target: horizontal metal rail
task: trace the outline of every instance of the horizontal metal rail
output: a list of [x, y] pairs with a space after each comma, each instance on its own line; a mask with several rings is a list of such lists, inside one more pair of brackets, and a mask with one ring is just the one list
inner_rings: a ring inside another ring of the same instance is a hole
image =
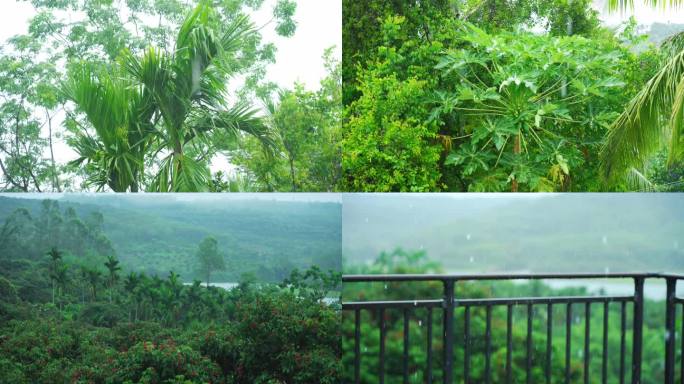
[[[497, 307], [506, 307], [506, 335], [505, 382], [512, 383], [513, 315], [515, 306], [526, 308], [525, 368], [527, 384], [532, 382], [532, 372], [535, 366], [542, 368], [546, 383], [550, 383], [553, 372], [563, 372], [566, 384], [571, 382], [573, 313], [581, 303], [584, 314], [584, 347], [582, 355], [583, 381], [589, 383], [590, 362], [592, 358], [601, 358], [601, 383], [609, 382], [608, 365], [609, 304], [619, 303], [620, 323], [620, 357], [618, 373], [619, 383], [626, 383], [626, 361], [627, 305], [631, 303], [631, 383], [636, 384], [641, 383], [642, 344], [643, 340], [644, 282], [648, 279], [665, 279], [667, 286], [665, 335], [666, 344], [665, 359], [665, 384], [675, 384], [675, 325], [676, 305], [681, 306], [684, 315], [684, 298], [676, 297], [676, 284], [684, 275], [660, 273], [566, 273], [538, 274], [526, 273], [522, 274], [443, 274], [343, 275], [342, 283], [389, 283], [440, 282], [444, 290], [441, 298], [413, 300], [342, 301], [342, 310], [354, 312], [354, 383], [361, 383], [361, 315], [364, 310], [376, 315], [379, 323], [379, 348], [377, 382], [385, 383], [387, 352], [386, 347], [387, 327], [390, 320], [389, 311], [401, 310], [399, 321], [403, 321], [403, 352], [401, 360], [403, 382], [407, 384], [412, 373], [409, 365], [410, 351], [410, 317], [417, 317], [416, 310], [427, 311], [425, 321], [427, 328], [426, 362], [423, 371], [424, 382], [432, 384], [434, 376], [433, 311], [441, 311], [443, 330], [441, 340], [442, 351], [441, 374], [443, 384], [454, 383], [454, 345], [457, 341], [454, 334], [455, 310], [462, 308], [463, 340], [457, 344], [463, 348], [463, 383], [471, 383], [472, 361], [474, 336], [472, 332], [472, 308], [483, 307], [485, 311], [484, 340], [484, 367], [480, 381], [486, 383], [492, 382], [492, 308]], [[631, 279], [634, 284], [634, 295], [520, 297], [498, 298], [456, 298], [454, 290], [455, 282], [497, 280], [553, 280], [575, 279]], [[565, 306], [565, 353], [563, 370], [553, 365], [553, 306]], [[536, 307], [544, 307], [546, 311], [546, 344], [543, 358], [534, 357], [533, 321]], [[589, 345], [591, 337], [591, 311], [593, 305], [600, 306], [603, 312], [601, 329], [602, 349], [600, 356], [591, 356]], [[684, 377], [684, 336], [680, 344], [682, 349], [681, 373]]]

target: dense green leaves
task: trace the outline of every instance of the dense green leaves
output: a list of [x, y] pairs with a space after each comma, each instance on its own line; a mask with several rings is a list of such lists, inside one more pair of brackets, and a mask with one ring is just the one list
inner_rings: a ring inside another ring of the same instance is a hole
[[[5, 190], [35, 191], [73, 189], [128, 191], [197, 191], [274, 189], [263, 186], [246, 166], [229, 177], [241, 182], [225, 188], [220, 175], [210, 175], [209, 166], [217, 159], [229, 159], [239, 149], [258, 161], [254, 166], [278, 174], [277, 160], [280, 140], [270, 132], [253, 100], [270, 98], [277, 85], [265, 79], [266, 67], [275, 61], [276, 45], [262, 41], [262, 29], [270, 25], [278, 35], [289, 37], [294, 35], [296, 3], [289, 0], [278, 0], [272, 3], [272, 19], [263, 26], [251, 26], [247, 15], [264, 7], [263, 0], [208, 1], [146, 0], [114, 1], [36, 0], [30, 2], [36, 12], [29, 22], [28, 34], [12, 37], [3, 48], [1, 55], [5, 81], [0, 83], [0, 92], [3, 96], [0, 112], [0, 148]], [[315, 185], [303, 189], [333, 190], [339, 177], [330, 166], [339, 168], [339, 161], [330, 161], [330, 155], [339, 156], [335, 138], [327, 131], [317, 137], [320, 157], [309, 159], [307, 152], [300, 161], [316, 169]], [[59, 155], [55, 158], [52, 142], [65, 142], [77, 152], [77, 159], [69, 162]], [[324, 118], [332, 121], [340, 114], [327, 107]], [[256, 143], [246, 140], [245, 135], [256, 138]], [[278, 184], [277, 189], [291, 189]]]
[[[345, 2], [345, 33], [368, 37], [349, 41], [344, 52], [345, 104], [343, 139], [344, 189], [358, 191], [581, 191], [640, 189], [646, 184], [620, 177], [606, 184], [600, 174], [599, 152], [607, 140], [626, 136], [609, 129], [630, 99], [656, 70], [661, 52], [643, 45], [632, 19], [619, 34], [600, 26], [595, 12], [587, 1], [565, 2], [501, 2], [492, 0], [480, 2], [395, 3], [382, 5], [373, 2], [368, 6], [375, 13], [372, 19], [360, 15], [361, 7]], [[660, 164], [647, 161], [661, 143], [655, 142], [637, 157], [629, 155], [634, 141], [625, 139], [623, 149], [606, 149], [641, 164], [632, 174], [651, 175]]]
[[[340, 289], [340, 273], [332, 270], [325, 272], [315, 266], [305, 271], [285, 267], [287, 278], [279, 284], [256, 282], [247, 275], [235, 288], [203, 287], [198, 279], [186, 284], [179, 274], [171, 271], [165, 276], [132, 271], [131, 265], [120, 263], [102, 233], [105, 219], [95, 211], [83, 223], [72, 206], [62, 212], [56, 201], [44, 200], [40, 213], [33, 219], [28, 209], [19, 209], [8, 218], [0, 233], [0, 357], [0, 381], [11, 380], [15, 383], [133, 383], [203, 383], [208, 382], [242, 384], [285, 382], [296, 384], [321, 383], [338, 383], [340, 379], [340, 350], [339, 305], [336, 296]], [[211, 263], [206, 268], [221, 269], [223, 260], [215, 240], [208, 238], [200, 243], [197, 255]], [[129, 241], [137, 241], [129, 225]], [[163, 229], [157, 228], [157, 235], [163, 235]], [[294, 215], [287, 215], [289, 226]], [[195, 228], [185, 232], [191, 236]], [[173, 257], [170, 250], [164, 257]]]

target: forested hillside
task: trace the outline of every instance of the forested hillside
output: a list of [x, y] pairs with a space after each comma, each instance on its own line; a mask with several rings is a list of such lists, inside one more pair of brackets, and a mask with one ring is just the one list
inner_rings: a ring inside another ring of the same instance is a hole
[[[226, 270], [215, 272], [212, 281], [236, 281], [244, 274], [251, 274], [261, 281], [278, 281], [287, 276], [293, 268], [305, 269], [315, 264], [324, 270], [340, 270], [341, 208], [339, 203], [254, 200], [237, 200], [187, 199], [171, 196], [148, 195], [135, 197], [121, 196], [69, 195], [49, 203], [36, 199], [0, 197], [0, 223], [8, 222], [28, 228], [28, 220], [39, 223], [50, 217], [61, 223], [59, 230], [66, 232], [81, 228], [84, 236], [91, 236], [102, 241], [93, 245], [93, 249], [72, 248], [69, 244], [35, 243], [27, 233], [20, 239], [33, 247], [34, 257], [41, 258], [51, 246], [59, 246], [86, 263], [99, 262], [106, 256], [113, 254], [119, 258], [127, 270], [165, 275], [172, 270], [180, 273], [183, 280], [190, 281], [196, 277], [197, 261], [195, 254], [201, 240], [209, 236], [215, 238], [226, 262]], [[4, 248], [3, 253], [23, 257], [29, 257], [23, 248], [11, 250]], [[75, 241], [81, 248], [86, 246], [82, 236]]]

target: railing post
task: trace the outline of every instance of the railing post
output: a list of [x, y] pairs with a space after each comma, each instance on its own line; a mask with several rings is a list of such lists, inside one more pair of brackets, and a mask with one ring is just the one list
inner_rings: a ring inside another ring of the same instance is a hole
[[453, 327], [454, 305], [454, 281], [449, 279], [446, 280], [443, 280], [444, 288], [444, 295], [443, 336], [444, 338], [443, 343], [444, 347], [443, 354], [443, 384], [453, 384]]
[[666, 301], [666, 324], [665, 342], [666, 346], [665, 351], [665, 384], [674, 384], [675, 380], [675, 316], [676, 308], [675, 303], [676, 287], [677, 279], [668, 277], [666, 280], [666, 290], [667, 294]]
[[632, 362], [632, 384], [641, 384], [642, 345], [643, 321], [643, 299], [644, 277], [635, 277], [634, 279], [635, 285], [633, 323], [633, 339]]

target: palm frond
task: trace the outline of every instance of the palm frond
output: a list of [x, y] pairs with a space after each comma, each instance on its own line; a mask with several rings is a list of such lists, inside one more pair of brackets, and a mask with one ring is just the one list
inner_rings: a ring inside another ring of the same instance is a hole
[[172, 155], [167, 156], [162, 162], [158, 172], [149, 188], [149, 191], [160, 192], [204, 192], [208, 190], [211, 178], [208, 166], [205, 162], [196, 160], [189, 156], [181, 154], [176, 156]]
[[[622, 177], [631, 168], [641, 168], [649, 155], [655, 152], [672, 133], [672, 127], [670, 123], [674, 115], [678, 114], [683, 107], [684, 97], [677, 94], [683, 92], [681, 81], [684, 77], [684, 50], [671, 58], [661, 69], [628, 104], [625, 110], [611, 126], [605, 143], [600, 153], [601, 171], [603, 177], [607, 180], [613, 180], [617, 177]], [[681, 123], [679, 118], [676, 125]], [[674, 127], [677, 131], [682, 128]]]
[[116, 66], [107, 72], [102, 68], [84, 63], [73, 70], [63, 85], [62, 89], [67, 99], [73, 101], [85, 114], [88, 121], [95, 131], [97, 140], [84, 132], [77, 132], [75, 136], [69, 140], [69, 144], [76, 150], [80, 157], [71, 165], [86, 163], [87, 184], [97, 185], [100, 190], [107, 184], [115, 191], [125, 191], [135, 182], [142, 169], [145, 133], [139, 130], [147, 116], [148, 122], [151, 115], [150, 108], [146, 106], [138, 91]]
[[660, 48], [666, 52], [671, 56], [673, 56], [682, 51], [684, 51], [684, 32], [678, 32], [668, 37], [661, 42]]
[[626, 180], [628, 185], [632, 190], [636, 191], [651, 192], [656, 190], [655, 185], [641, 172], [635, 168], [631, 168], [627, 174]]
[[245, 103], [240, 103], [227, 110], [209, 111], [203, 110], [197, 111], [192, 120], [189, 124], [190, 128], [186, 138], [186, 142], [197, 136], [213, 130], [218, 130], [229, 135], [234, 137], [237, 142], [242, 134], [247, 134], [253, 136], [261, 143], [267, 154], [272, 155], [277, 148], [277, 144], [274, 138], [274, 134], [262, 118], [257, 115], [258, 111]]
[[[684, 0], [642, 0], [645, 4], [649, 5], [653, 9], [659, 8], [664, 9], [670, 8], [675, 9], [679, 8], [684, 4]], [[608, 8], [609, 12], [614, 12], [619, 11], [623, 13], [629, 10], [634, 10], [634, 0], [608, 0]]]

